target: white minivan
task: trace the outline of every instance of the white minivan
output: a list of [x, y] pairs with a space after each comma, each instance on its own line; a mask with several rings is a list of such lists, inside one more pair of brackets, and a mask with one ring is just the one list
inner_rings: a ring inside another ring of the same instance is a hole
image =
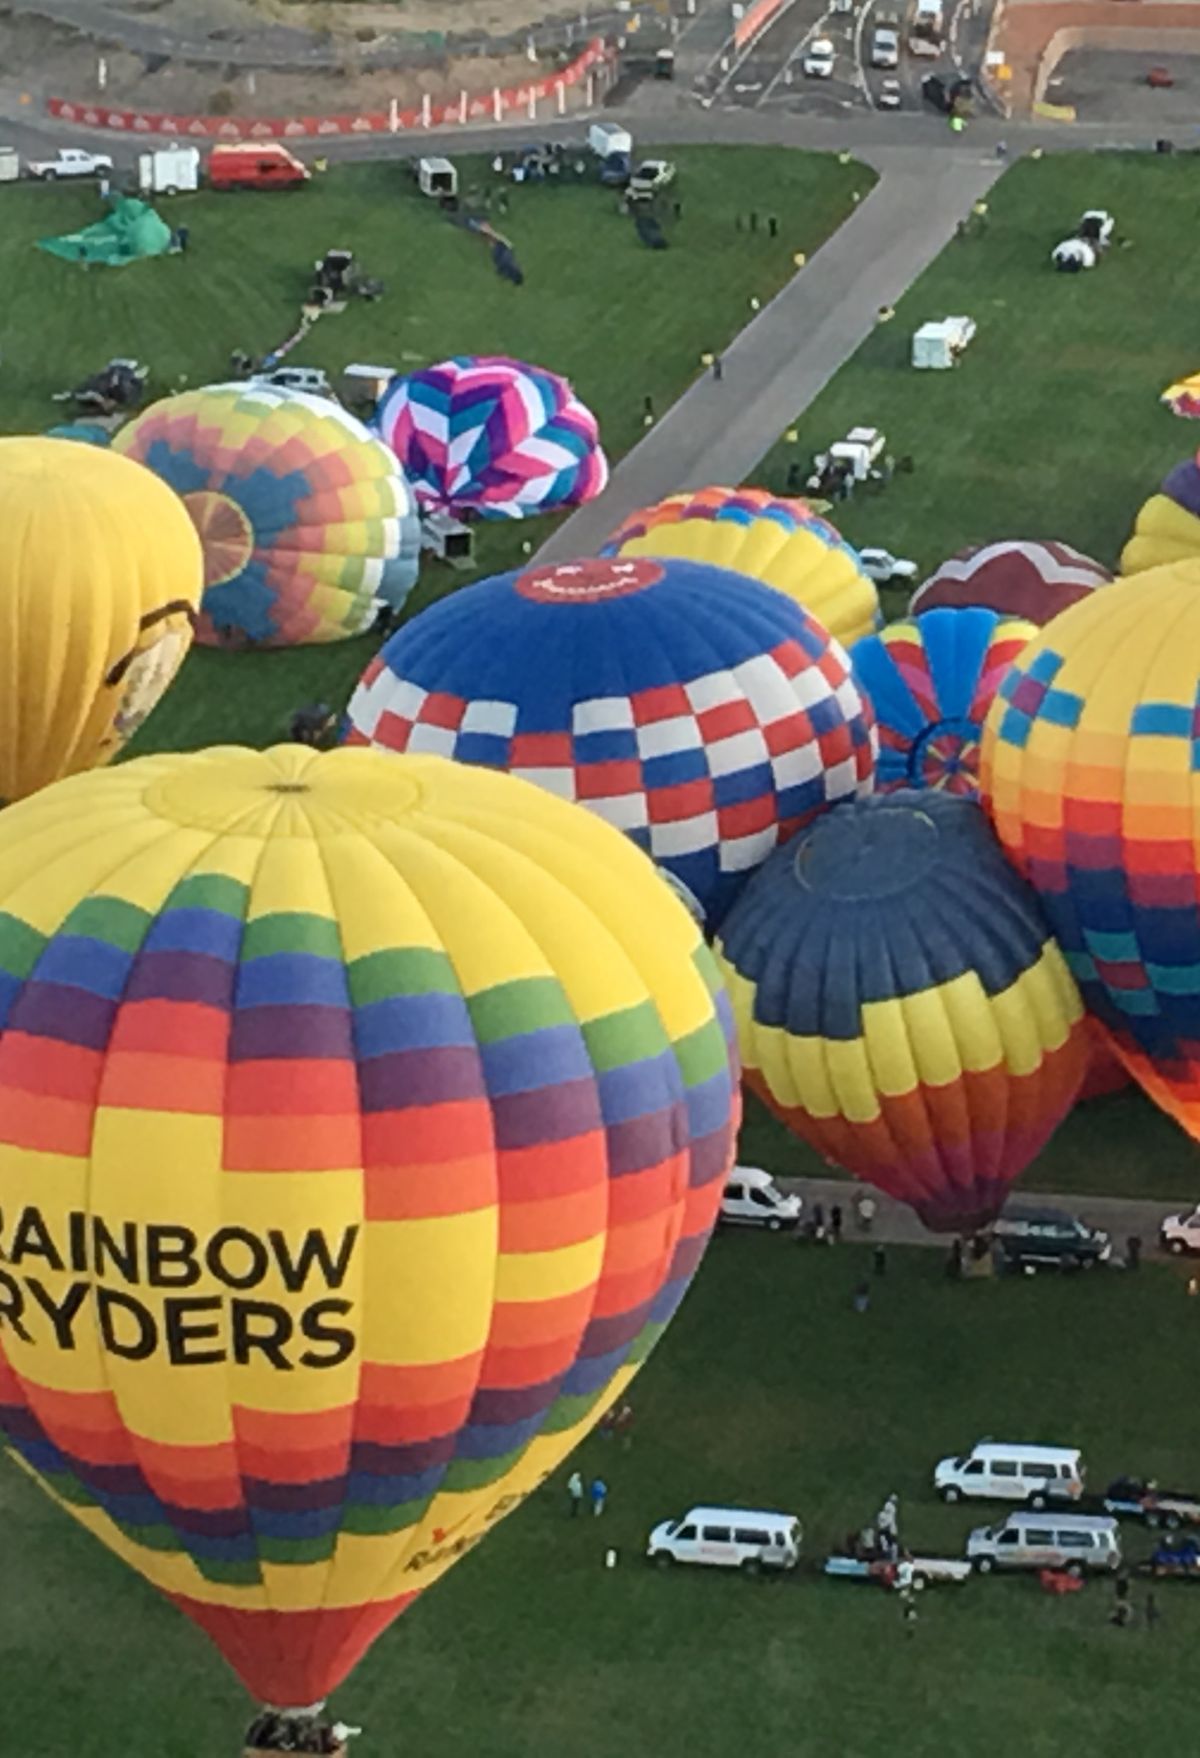
[[977, 1444], [968, 1454], [939, 1460], [934, 1473], [934, 1488], [947, 1504], [964, 1499], [992, 1499], [1020, 1501], [1035, 1509], [1046, 1507], [1050, 1501], [1075, 1501], [1083, 1494], [1085, 1469], [1078, 1449], [986, 1441]]
[[695, 1507], [679, 1519], [663, 1521], [649, 1535], [646, 1554], [649, 1561], [663, 1567], [682, 1562], [739, 1569], [752, 1575], [767, 1570], [784, 1571], [795, 1567], [799, 1559], [802, 1530], [798, 1517], [786, 1513], [715, 1507]]
[[761, 1226], [771, 1231], [793, 1228], [799, 1223], [803, 1203], [799, 1197], [780, 1192], [770, 1174], [762, 1169], [746, 1166], [735, 1166], [728, 1176], [720, 1204], [719, 1221], [724, 1224]]
[[1118, 1569], [1121, 1559], [1118, 1521], [1111, 1517], [1022, 1510], [1011, 1513], [1000, 1525], [975, 1529], [968, 1538], [966, 1557], [981, 1574], [999, 1568], [1061, 1569], [1076, 1577], [1087, 1571]]

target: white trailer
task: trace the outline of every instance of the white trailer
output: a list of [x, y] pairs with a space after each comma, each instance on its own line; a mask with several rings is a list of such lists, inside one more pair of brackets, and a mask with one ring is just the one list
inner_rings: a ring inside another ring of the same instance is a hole
[[182, 192], [195, 192], [200, 184], [200, 151], [194, 146], [180, 146], [143, 152], [138, 157], [138, 185], [140, 193], [175, 195]]
[[0, 146], [0, 182], [17, 181], [20, 175], [20, 161], [17, 149], [9, 146]]
[[588, 132], [588, 145], [593, 154], [603, 162], [615, 154], [622, 154], [632, 159], [633, 141], [628, 129], [614, 123], [601, 121], [591, 123]]
[[915, 332], [912, 339], [912, 366], [919, 369], [945, 370], [953, 367], [976, 333], [976, 325], [970, 317], [959, 316], [926, 323]]
[[420, 192], [424, 195], [438, 199], [457, 196], [458, 190], [457, 170], [451, 161], [443, 157], [422, 157], [417, 164], [417, 179]]

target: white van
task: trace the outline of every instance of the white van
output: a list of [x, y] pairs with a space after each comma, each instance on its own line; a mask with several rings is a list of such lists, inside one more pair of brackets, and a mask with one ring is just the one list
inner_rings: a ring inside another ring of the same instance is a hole
[[784, 1513], [715, 1507], [695, 1507], [679, 1519], [661, 1522], [650, 1534], [646, 1554], [649, 1561], [664, 1567], [677, 1563], [691, 1563], [738, 1569], [752, 1575], [764, 1570], [788, 1570], [795, 1567], [799, 1559], [802, 1530], [798, 1517]]
[[781, 1194], [769, 1173], [761, 1169], [747, 1166], [735, 1166], [728, 1177], [721, 1200], [719, 1216], [721, 1223], [762, 1226], [772, 1232], [797, 1227], [802, 1210], [802, 1201], [798, 1196]]
[[981, 1574], [997, 1568], [1062, 1569], [1076, 1577], [1087, 1571], [1118, 1569], [1121, 1559], [1118, 1522], [1112, 1517], [1022, 1510], [1011, 1513], [1000, 1525], [975, 1529], [968, 1538], [966, 1557]]
[[954, 1503], [964, 1498], [1021, 1501], [1038, 1510], [1052, 1501], [1075, 1501], [1083, 1494], [1085, 1471], [1078, 1449], [985, 1441], [976, 1445], [967, 1455], [944, 1458], [935, 1466], [934, 1487], [945, 1502]]

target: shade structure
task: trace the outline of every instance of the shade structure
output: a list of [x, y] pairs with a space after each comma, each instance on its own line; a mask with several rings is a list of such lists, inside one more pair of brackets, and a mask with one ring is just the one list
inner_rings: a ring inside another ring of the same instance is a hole
[[928, 787], [972, 797], [978, 794], [979, 744], [983, 722], [1009, 665], [1036, 631], [1034, 625], [981, 609], [942, 609], [901, 620], [855, 644], [850, 655], [854, 673], [876, 712], [879, 742], [876, 785], [880, 792], [897, 788]]
[[1020, 656], [1006, 679], [987, 723], [983, 752], [984, 793], [998, 834], [1015, 865], [1034, 885], [1088, 1005], [1126, 1065], [1151, 1096], [1192, 1134], [1200, 1138], [1200, 922], [1196, 850], [1200, 843], [1200, 798], [1196, 784], [1200, 695], [1200, 560], [1152, 570], [1116, 585], [1055, 621]]
[[743, 575], [684, 561], [612, 558], [533, 568], [491, 579], [442, 599], [399, 631], [368, 667], [349, 705], [347, 740], [397, 751], [426, 751], [511, 770], [590, 808], [624, 831], [689, 889], [711, 923], [717, 921], [749, 873], [778, 844], [831, 802], [870, 790], [874, 767], [874, 722], [840, 646], [793, 602]]
[[877, 626], [880, 616], [877, 588], [862, 569], [857, 554], [832, 525], [801, 499], [776, 496], [763, 489], [713, 487], [674, 495], [627, 518], [602, 549], [604, 555], [662, 556], [693, 560], [739, 571], [785, 593], [845, 645], [859, 639]]
[[1111, 571], [1068, 544], [1050, 541], [1002, 540], [965, 549], [943, 563], [914, 593], [908, 609], [913, 616], [941, 608], [981, 608], [1041, 626], [1065, 609], [1111, 581]]
[[155, 403], [116, 434], [113, 447], [148, 466], [179, 494], [199, 534], [204, 556], [204, 599], [197, 637], [202, 643], [273, 647], [332, 642], [358, 635], [371, 625], [381, 604], [398, 611], [418, 577], [419, 529], [412, 494], [392, 454], [359, 422], [330, 399], [252, 382], [198, 389]]
[[996, 1216], [1013, 1181], [1039, 1152], [1076, 1097], [1088, 1056], [1082, 1002], [1031, 889], [1011, 871], [975, 801], [927, 791], [894, 793], [835, 808], [770, 858], [730, 911], [717, 940], [718, 961], [730, 990], [746, 1082], [792, 1130], [828, 1160], [912, 1206], [928, 1227], [971, 1232]]
[[0, 700], [0, 804], [21, 798], [59, 778], [108, 761], [127, 743], [168, 688], [190, 646], [202, 585], [202, 559], [194, 531], [180, 502], [148, 469], [105, 450], [67, 438], [0, 438], [0, 652], [4, 654], [6, 687]]
[[706, 1243], [733, 1151], [739, 1101], [728, 1008], [700, 932], [639, 851], [596, 818], [514, 778], [440, 760], [288, 747], [148, 758], [60, 784], [0, 815], [0, 1432], [17, 1457], [83, 1525], [205, 1628], [254, 1694], [283, 1709], [323, 1699], [388, 1623], [542, 1482], [625, 1386], [675, 1309]]

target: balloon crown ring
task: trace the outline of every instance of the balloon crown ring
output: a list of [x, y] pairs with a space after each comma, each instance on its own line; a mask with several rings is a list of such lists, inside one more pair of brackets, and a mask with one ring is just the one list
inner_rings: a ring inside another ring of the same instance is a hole
[[519, 595], [537, 602], [567, 604], [596, 603], [634, 594], [652, 586], [664, 577], [664, 569], [660, 563], [648, 558], [587, 558], [576, 562], [528, 569], [518, 575], [515, 584]]

